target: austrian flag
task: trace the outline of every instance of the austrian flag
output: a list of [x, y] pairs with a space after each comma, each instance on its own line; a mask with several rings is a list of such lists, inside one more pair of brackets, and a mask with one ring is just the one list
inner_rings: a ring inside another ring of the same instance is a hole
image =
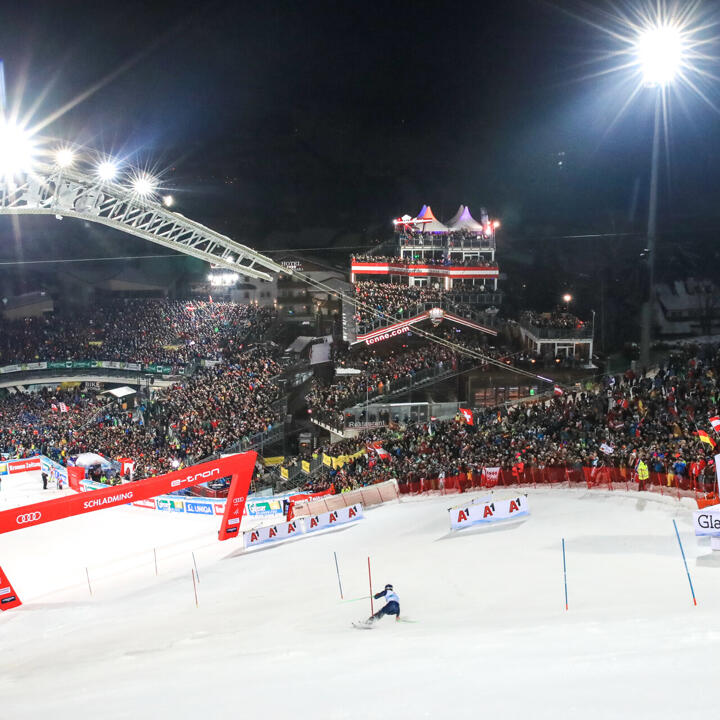
[[465, 408], [458, 408], [464, 422], [469, 425], [474, 425], [474, 420], [472, 410]]
[[712, 448], [716, 448], [716, 443], [705, 431], [699, 430], [692, 434], [697, 435], [700, 440], [705, 443], [710, 445]]
[[554, 395], [557, 396], [562, 396], [564, 393], [563, 389], [558, 385], [554, 385]]
[[713, 416], [715, 417], [710, 417], [709, 420], [713, 428], [716, 432], [720, 433], [720, 416]]

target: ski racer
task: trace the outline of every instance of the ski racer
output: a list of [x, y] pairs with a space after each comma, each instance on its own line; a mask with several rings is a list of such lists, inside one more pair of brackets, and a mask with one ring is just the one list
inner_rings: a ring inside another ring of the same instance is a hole
[[397, 620], [400, 615], [399, 596], [394, 592], [392, 584], [387, 584], [382, 592], [380, 592], [374, 595], [374, 599], [385, 598], [386, 604], [377, 612], [368, 619], [368, 623], [375, 622], [385, 615], [395, 615]]

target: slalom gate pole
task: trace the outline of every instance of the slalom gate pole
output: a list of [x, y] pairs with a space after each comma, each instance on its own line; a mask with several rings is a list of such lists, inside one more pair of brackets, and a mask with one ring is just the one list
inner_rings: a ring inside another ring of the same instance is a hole
[[90, 581], [88, 568], [86, 566], [86, 574], [89, 591], [91, 596], [93, 595], [93, 594]]
[[565, 600], [565, 606], [566, 612], [568, 609], [568, 600], [567, 581], [566, 562], [565, 545], [565, 541], [563, 537], [562, 540], [563, 565], [564, 582]]
[[371, 615], [374, 615], [373, 596], [372, 585], [371, 574], [370, 557], [368, 557], [368, 569], [369, 583], [370, 593]]
[[158, 575], [157, 558], [156, 551], [155, 547], [153, 550], [154, 556], [155, 572], [156, 576]]
[[193, 584], [195, 600], [196, 608], [198, 608], [199, 607], [198, 602], [197, 590], [195, 577], [195, 573], [194, 569], [191, 569]]
[[199, 573], [197, 567], [196, 560], [194, 554], [194, 552], [191, 552], [195, 568], [195, 572], [197, 579], [198, 584], [200, 582], [199, 577]]
[[341, 600], [343, 600], [343, 593], [341, 581], [339, 571], [338, 561], [336, 552], [334, 552], [334, 556], [339, 586]]
[[675, 529], [676, 535], [680, 548], [688, 579], [693, 599], [694, 605], [697, 606], [697, 602], [691, 578], [687, 564], [686, 558], [681, 540], [679, 534], [675, 519], [673, 519], [673, 524]]

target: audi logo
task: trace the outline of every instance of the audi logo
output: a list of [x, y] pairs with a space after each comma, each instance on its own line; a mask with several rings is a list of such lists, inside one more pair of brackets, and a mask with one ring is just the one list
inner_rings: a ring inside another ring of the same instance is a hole
[[31, 513], [19, 515], [17, 516], [16, 521], [19, 525], [30, 523], [39, 520], [41, 516], [41, 512], [37, 511]]

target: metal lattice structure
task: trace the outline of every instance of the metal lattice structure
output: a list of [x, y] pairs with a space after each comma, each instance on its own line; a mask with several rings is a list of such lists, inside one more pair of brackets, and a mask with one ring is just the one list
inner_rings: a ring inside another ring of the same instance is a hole
[[291, 271], [258, 252], [183, 216], [117, 183], [104, 181], [89, 173], [47, 165], [34, 166], [32, 173], [12, 181], [0, 177], [0, 215], [54, 215], [59, 218], [70, 217], [101, 224], [164, 246], [231, 271], [266, 280], [273, 279], [271, 273], [291, 274]]

